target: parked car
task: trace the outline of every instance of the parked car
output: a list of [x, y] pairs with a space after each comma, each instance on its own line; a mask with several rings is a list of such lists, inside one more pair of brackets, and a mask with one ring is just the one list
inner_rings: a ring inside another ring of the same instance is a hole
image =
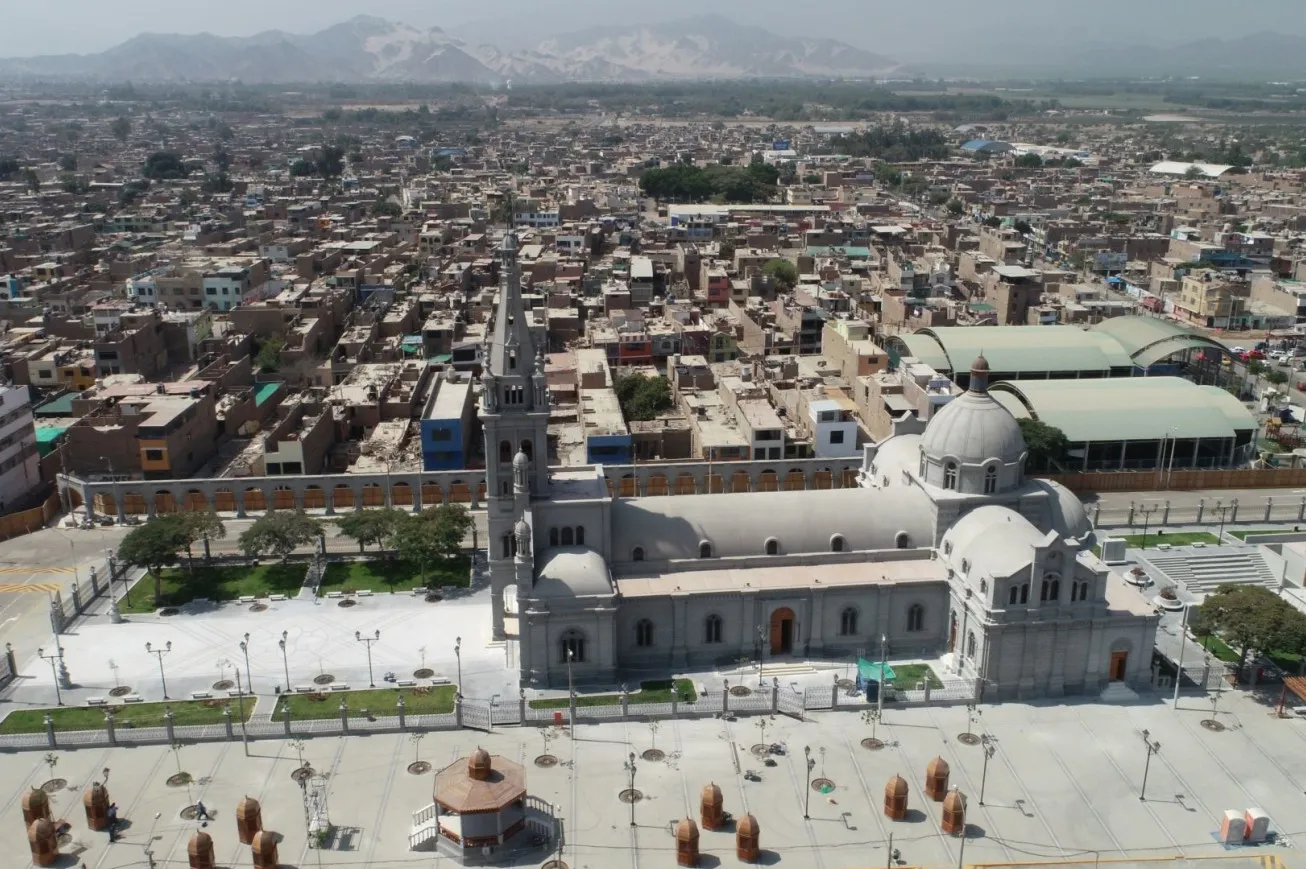
[[1247, 348], [1240, 346], [1235, 346], [1231, 348], [1229, 352], [1235, 355], [1242, 355], [1247, 353]]

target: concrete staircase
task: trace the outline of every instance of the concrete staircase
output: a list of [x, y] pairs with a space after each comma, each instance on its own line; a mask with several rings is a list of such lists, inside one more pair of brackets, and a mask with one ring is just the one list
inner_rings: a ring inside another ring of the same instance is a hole
[[1110, 682], [1104, 690], [1099, 694], [1099, 700], [1104, 703], [1129, 703], [1139, 701], [1139, 695], [1122, 682]]
[[1278, 588], [1278, 580], [1255, 548], [1223, 548], [1199, 549], [1186, 548], [1154, 553], [1149, 550], [1144, 559], [1159, 572], [1188, 589], [1194, 595], [1209, 594], [1225, 583], [1258, 585], [1273, 589]]

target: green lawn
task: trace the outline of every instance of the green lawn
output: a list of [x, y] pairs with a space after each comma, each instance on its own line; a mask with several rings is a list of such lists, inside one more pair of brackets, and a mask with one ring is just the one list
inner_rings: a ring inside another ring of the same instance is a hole
[[[126, 705], [114, 705], [116, 727], [160, 727], [164, 725], [164, 711], [170, 707], [174, 714], [174, 725], [179, 726], [219, 724], [225, 720], [221, 708], [230, 704], [234, 710], [238, 709], [240, 700], [223, 698], [208, 705], [201, 701], [184, 701], [168, 703], [146, 703]], [[0, 722], [0, 734], [40, 733], [45, 731], [44, 716], [49, 712], [58, 731], [103, 730], [105, 716], [103, 707], [56, 707], [49, 709], [27, 709], [13, 711]], [[255, 702], [253, 698], [244, 698], [245, 719], [254, 711]], [[233, 722], [239, 722], [240, 716], [233, 710]]]
[[[1146, 536], [1146, 542], [1147, 548], [1153, 548], [1160, 544], [1167, 544], [1174, 546], [1189, 545], [1193, 543], [1205, 543], [1211, 545], [1217, 544], [1219, 541], [1215, 534], [1203, 531], [1195, 532], [1168, 532], [1161, 534], [1155, 531], [1150, 531]], [[1144, 541], [1144, 535], [1140, 534], [1123, 535], [1127, 546], [1133, 548], [1141, 548]]]
[[128, 596], [119, 601], [119, 611], [126, 613], [151, 613], [160, 608], [185, 604], [197, 598], [219, 601], [235, 600], [243, 596], [265, 597], [271, 594], [297, 595], [302, 586], [308, 569], [305, 563], [275, 563], [256, 566], [245, 565], [197, 567], [193, 574], [184, 568], [169, 568], [163, 572], [162, 595], [157, 603], [153, 600], [154, 579], [148, 573], [133, 587]]
[[[679, 696], [680, 702], [696, 702], [697, 693], [692, 681], [687, 679], [653, 680], [642, 682], [639, 691], [631, 694], [629, 700], [630, 705], [671, 702], [674, 694]], [[577, 695], [577, 707], [585, 707], [619, 705], [621, 701], [621, 694], [607, 694]], [[567, 697], [533, 699], [529, 704], [532, 709], [568, 709], [569, 702]]]
[[470, 581], [470, 558], [464, 554], [433, 565], [426, 565], [425, 582], [417, 567], [408, 562], [389, 559], [329, 563], [318, 594], [325, 594], [329, 591], [371, 590], [375, 592], [407, 591], [415, 587], [468, 586]]
[[1211, 635], [1200, 639], [1199, 642], [1215, 657], [1219, 660], [1229, 663], [1237, 663], [1239, 659], [1239, 655], [1218, 636]]
[[[292, 720], [334, 719], [340, 716], [339, 708], [342, 701], [347, 703], [350, 717], [361, 717], [365, 709], [371, 716], [392, 717], [397, 715], [398, 688], [379, 689], [341, 692], [328, 692], [320, 695], [298, 694], [282, 694], [273, 717], [276, 721], [284, 720], [282, 709], [289, 700]], [[445, 685], [418, 689], [403, 689], [406, 715], [416, 715], [451, 713], [454, 709], [455, 686]]]
[[905, 664], [901, 665], [891, 665], [896, 677], [890, 682], [896, 690], [916, 690], [918, 683], [927, 679], [931, 689], [943, 688], [943, 684], [928, 664]]

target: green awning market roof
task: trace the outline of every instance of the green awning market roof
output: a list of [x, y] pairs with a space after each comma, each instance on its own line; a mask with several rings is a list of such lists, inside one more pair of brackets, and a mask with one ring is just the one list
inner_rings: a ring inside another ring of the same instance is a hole
[[260, 386], [256, 394], [256, 406], [262, 406], [280, 387], [281, 383], [265, 383]]
[[60, 426], [47, 425], [35, 427], [35, 431], [38, 453], [42, 456], [48, 455], [53, 450], [55, 443], [67, 430], [68, 426]]
[[890, 665], [878, 662], [872, 663], [863, 658], [858, 658], [858, 673], [859, 677], [879, 682], [896, 680], [896, 674]]
[[78, 394], [74, 392], [68, 392], [37, 407], [33, 413], [37, 416], [50, 416], [54, 417], [65, 416], [72, 416], [72, 403]]
[[442, 354], [432, 357], [427, 360], [428, 366], [442, 365], [449, 364], [452, 360], [452, 354]]

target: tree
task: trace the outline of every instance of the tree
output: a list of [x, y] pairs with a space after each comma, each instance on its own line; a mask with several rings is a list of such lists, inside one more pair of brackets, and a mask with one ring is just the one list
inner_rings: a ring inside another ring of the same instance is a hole
[[1265, 375], [1267, 381], [1274, 385], [1282, 385], [1288, 382], [1290, 376], [1285, 372], [1277, 367], [1268, 371]]
[[339, 519], [338, 526], [340, 534], [356, 541], [359, 546], [360, 554], [364, 553], [366, 545], [373, 545], [379, 547], [392, 536], [399, 522], [405, 518], [402, 512], [392, 508], [356, 510]]
[[226, 174], [232, 163], [232, 159], [230, 154], [221, 144], [215, 148], [213, 159], [219, 174]]
[[788, 259], [776, 258], [767, 262], [763, 267], [763, 274], [773, 279], [781, 290], [789, 290], [796, 286], [798, 279], [797, 267]]
[[60, 187], [65, 192], [76, 195], [83, 195], [90, 191], [90, 184], [86, 179], [71, 173], [63, 173], [60, 177]]
[[336, 145], [324, 145], [316, 162], [317, 173], [325, 179], [330, 180], [338, 178], [343, 174], [345, 159], [344, 149]]
[[132, 128], [131, 120], [125, 116], [119, 116], [110, 125], [110, 130], [113, 136], [122, 143], [126, 142], [130, 135]]
[[389, 199], [383, 199], [378, 201], [373, 205], [372, 210], [373, 215], [381, 216], [398, 217], [403, 214], [403, 208], [399, 203]]
[[0, 181], [7, 181], [18, 175], [21, 170], [21, 165], [17, 159], [10, 157], [0, 157]]
[[960, 216], [964, 211], [964, 204], [958, 199], [953, 198], [948, 201], [946, 206], [949, 213], [955, 216]]
[[733, 261], [735, 253], [735, 246], [732, 242], [726, 241], [722, 241], [719, 245], [719, 250], [718, 257], [723, 260]]
[[194, 563], [191, 549], [194, 544], [203, 541], [205, 545], [205, 558], [209, 556], [208, 544], [210, 540], [226, 538], [226, 527], [216, 512], [209, 510], [201, 510], [182, 514], [185, 521], [186, 549], [187, 558], [193, 572]]
[[1032, 153], [1028, 153], [1016, 158], [1014, 165], [1020, 168], [1042, 168], [1044, 164], [1043, 160], [1038, 154]]
[[1013, 228], [1019, 233], [1023, 235], [1028, 235], [1032, 233], [1033, 229], [1031, 224], [1024, 220], [1016, 220], [1013, 224]]
[[1025, 440], [1029, 455], [1028, 466], [1031, 471], [1046, 471], [1060, 468], [1068, 447], [1068, 441], [1064, 433], [1059, 428], [1031, 418], [1020, 418], [1017, 422]]
[[125, 564], [145, 569], [154, 579], [154, 601], [159, 602], [162, 596], [162, 572], [165, 567], [178, 561], [181, 552], [188, 547], [189, 533], [185, 517], [180, 514], [168, 514], [152, 518], [144, 524], [133, 528], [123, 539], [118, 548], [118, 557]]
[[1000, 227], [1002, 223], [1002, 219], [994, 214], [983, 219], [982, 224], [987, 227], [993, 228]]
[[70, 154], [62, 154], [58, 159], [58, 164], [62, 172], [75, 172], [77, 168], [77, 159], [76, 155]]
[[255, 521], [238, 539], [239, 548], [249, 557], [258, 557], [264, 554], [272, 554], [285, 561], [296, 548], [310, 543], [323, 534], [323, 527], [319, 521], [309, 516], [301, 509], [290, 511], [271, 510]]
[[641, 374], [628, 374], [617, 378], [613, 386], [627, 422], [652, 420], [672, 406], [669, 381], [663, 376], [648, 376]]
[[1238, 584], [1225, 584], [1216, 589], [1198, 608], [1206, 625], [1238, 651], [1238, 673], [1240, 677], [1249, 652], [1254, 649], [1260, 652], [1279, 651], [1299, 651], [1306, 643], [1306, 616], [1273, 592], [1261, 586]]
[[284, 344], [283, 340], [275, 336], [264, 341], [255, 357], [254, 362], [262, 373], [272, 373], [278, 371], [281, 365], [281, 354]]
[[315, 174], [317, 170], [313, 162], [303, 158], [299, 158], [289, 166], [289, 173], [292, 178], [299, 177], [306, 177]]
[[185, 178], [189, 173], [189, 169], [178, 154], [171, 152], [155, 152], [148, 156], [142, 169], [142, 177], [152, 180], [175, 180]]
[[1191, 165], [1185, 170], [1184, 177], [1187, 179], [1193, 180], [1203, 178], [1205, 175], [1204, 171], [1197, 165]]
[[515, 219], [513, 205], [511, 199], [503, 197], [494, 205], [490, 212], [490, 222], [497, 225], [512, 226]]
[[25, 170], [23, 174], [24, 184], [28, 191], [34, 194], [40, 193], [41, 185], [41, 181], [39, 176], [35, 170], [29, 168]]
[[448, 504], [438, 507], [425, 509], [419, 514], [400, 514], [392, 536], [392, 544], [401, 560], [417, 566], [424, 586], [426, 566], [457, 554], [467, 533], [471, 530], [473, 519], [466, 509], [457, 504]]

